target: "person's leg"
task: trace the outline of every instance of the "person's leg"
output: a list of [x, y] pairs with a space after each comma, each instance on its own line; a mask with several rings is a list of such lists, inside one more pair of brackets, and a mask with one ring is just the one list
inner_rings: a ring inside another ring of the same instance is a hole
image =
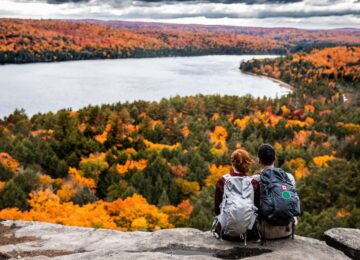
[[248, 241], [253, 240], [251, 241], [257, 240], [261, 237], [259, 235], [259, 231], [257, 225], [258, 224], [254, 224], [253, 228], [252, 229], [247, 231], [247, 237]]

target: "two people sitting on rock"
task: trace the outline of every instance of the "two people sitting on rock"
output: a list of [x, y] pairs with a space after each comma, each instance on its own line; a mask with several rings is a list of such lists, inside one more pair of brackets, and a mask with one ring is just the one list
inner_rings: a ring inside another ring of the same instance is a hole
[[232, 171], [221, 178], [217, 182], [215, 194], [215, 211], [216, 217], [212, 229], [214, 235], [218, 238], [229, 240], [236, 240], [240, 239], [246, 242], [247, 239], [256, 239], [260, 238], [262, 240], [288, 237], [293, 236], [296, 222], [296, 218], [300, 213], [300, 205], [299, 198], [296, 191], [294, 177], [280, 168], [276, 168], [274, 164], [276, 157], [275, 149], [269, 144], [262, 144], [258, 150], [258, 161], [261, 167], [260, 173], [249, 176], [253, 161], [250, 155], [246, 150], [240, 149], [234, 151], [231, 157]]

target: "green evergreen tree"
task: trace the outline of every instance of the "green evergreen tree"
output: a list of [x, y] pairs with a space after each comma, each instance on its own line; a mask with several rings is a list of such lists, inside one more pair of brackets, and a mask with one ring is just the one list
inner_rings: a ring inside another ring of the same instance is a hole
[[199, 229], [204, 231], [208, 231], [211, 227], [212, 222], [214, 217], [213, 208], [214, 189], [206, 188], [204, 188], [201, 192], [199, 197], [192, 200], [193, 208], [193, 210], [190, 217], [189, 223], [191, 227]]
[[17, 186], [14, 182], [10, 181], [5, 186], [1, 191], [0, 189], [0, 209], [9, 208], [18, 208], [22, 210], [26, 210], [29, 208], [27, 195], [21, 188]]
[[169, 197], [168, 196], [166, 192], [166, 190], [162, 190], [164, 191], [162, 192], [158, 202], [157, 206], [160, 208], [166, 205], [169, 205], [170, 203]]
[[200, 154], [196, 153], [193, 156], [191, 161], [189, 165], [189, 177], [188, 177], [190, 181], [196, 181], [202, 185], [204, 185], [204, 181], [209, 174], [210, 174], [208, 165], [204, 159]]
[[139, 193], [139, 191], [132, 186], [131, 185], [129, 186], [128, 187], [122, 195], [122, 198], [125, 199], [128, 197], [130, 197], [134, 195], [135, 194]]
[[5, 182], [9, 180], [13, 177], [15, 173], [9, 169], [4, 167], [1, 163], [0, 166], [0, 181]]
[[90, 188], [85, 186], [78, 190], [75, 195], [71, 197], [71, 201], [75, 204], [82, 206], [87, 204], [96, 202], [98, 199], [94, 193]]

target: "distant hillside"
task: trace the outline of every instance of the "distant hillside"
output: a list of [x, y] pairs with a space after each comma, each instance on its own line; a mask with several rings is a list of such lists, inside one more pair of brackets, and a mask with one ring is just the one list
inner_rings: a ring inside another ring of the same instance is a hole
[[354, 29], [324, 30], [305, 30], [286, 28], [270, 28], [188, 25], [180, 25], [153, 23], [144, 23], [113, 21], [87, 20], [33, 20], [11, 19], [0, 19], [0, 63], [18, 63], [91, 59], [168, 56], [183, 56], [213, 54], [283, 54], [309, 48], [339, 44], [360, 44], [360, 30]]
[[[354, 46], [338, 46], [334, 47], [321, 49], [314, 49], [310, 52], [306, 53], [297, 53], [285, 58], [275, 59], [251, 60], [242, 64], [241, 67], [242, 71], [250, 72], [279, 79], [291, 84], [300, 84], [316, 82], [317, 80], [322, 78], [327, 80], [332, 83], [337, 82], [337, 87], [345, 84], [358, 88], [360, 80], [360, 47]], [[334, 87], [335, 87], [335, 84], [330, 84]]]
[[90, 20], [71, 20], [77, 22], [93, 23], [112, 27], [135, 30], [136, 31], [181, 31], [196, 32], [221, 33], [268, 37], [273, 39], [282, 40], [293, 43], [304, 41], [316, 43], [317, 42], [326, 42], [351, 43], [359, 43], [360, 39], [360, 29], [350, 28], [344, 28], [324, 30], [324, 29], [312, 30], [284, 27], [275, 27], [271, 28], [261, 27], [234, 26], [216, 25], [183, 24], [172, 24], [148, 22], [135, 22], [111, 20], [106, 21], [102, 20]]

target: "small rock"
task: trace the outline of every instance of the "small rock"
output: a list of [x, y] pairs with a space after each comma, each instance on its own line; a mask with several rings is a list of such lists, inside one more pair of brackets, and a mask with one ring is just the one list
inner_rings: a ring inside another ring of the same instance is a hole
[[325, 232], [325, 240], [327, 244], [335, 248], [344, 252], [345, 254], [353, 259], [360, 259], [360, 229], [342, 228], [334, 228]]

